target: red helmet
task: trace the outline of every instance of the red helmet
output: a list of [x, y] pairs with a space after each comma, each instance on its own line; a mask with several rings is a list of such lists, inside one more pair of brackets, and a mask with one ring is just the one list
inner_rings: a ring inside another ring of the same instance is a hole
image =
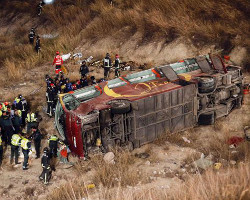
[[7, 102], [4, 102], [5, 107], [6, 106], [9, 105], [9, 102], [5, 101]]
[[56, 55], [59, 55], [59, 51], [56, 51]]
[[52, 87], [56, 86], [52, 83], [49, 85]]
[[2, 104], [0, 104], [0, 111], [2, 108]]
[[117, 58], [119, 58], [119, 55], [117, 54], [114, 56]]

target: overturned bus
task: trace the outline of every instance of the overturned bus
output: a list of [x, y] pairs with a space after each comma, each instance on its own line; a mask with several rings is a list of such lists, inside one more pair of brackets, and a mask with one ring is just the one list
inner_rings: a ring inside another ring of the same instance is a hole
[[206, 55], [188, 59], [172, 64], [165, 65], [127, 75], [91, 86], [80, 89], [70, 93], [59, 95], [59, 100], [56, 107], [55, 118], [55, 123], [58, 131], [61, 136], [68, 144], [72, 152], [80, 157], [87, 155], [89, 149], [96, 146], [96, 142], [101, 140], [102, 148], [107, 149], [116, 145], [121, 146], [126, 146], [130, 149], [136, 148], [153, 141], [163, 134], [176, 132], [191, 128], [197, 125], [209, 125], [214, 123], [216, 119], [227, 115], [233, 110], [241, 106], [243, 97], [243, 76], [239, 66], [225, 65], [220, 57], [216, 55]]

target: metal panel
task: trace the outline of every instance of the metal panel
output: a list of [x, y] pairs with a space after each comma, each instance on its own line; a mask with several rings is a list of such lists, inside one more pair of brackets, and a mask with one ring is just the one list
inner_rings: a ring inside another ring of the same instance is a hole
[[178, 80], [178, 77], [174, 71], [171, 66], [167, 65], [165, 66], [163, 66], [159, 67], [159, 68], [168, 80], [169, 81], [173, 81]]
[[183, 98], [183, 102], [189, 102], [193, 100], [193, 99], [196, 95], [195, 90], [196, 92], [196, 89], [194, 85], [195, 84], [192, 84], [188, 85], [184, 87], [183, 86], [184, 93]]
[[145, 113], [149, 113], [154, 112], [155, 108], [155, 98], [153, 97], [148, 97], [146, 100], [145, 105], [144, 103], [145, 107]]
[[184, 116], [185, 118], [185, 128], [188, 128], [193, 127], [194, 123], [194, 117], [193, 113], [189, 113], [191, 114], [188, 114]]
[[170, 110], [171, 109], [164, 109], [166, 110], [162, 110], [156, 113], [156, 118], [155, 122], [163, 121], [164, 120], [169, 119], [171, 115]]
[[196, 56], [196, 60], [198, 64], [202, 71], [202, 72], [207, 73], [211, 71], [212, 70], [211, 66], [206, 58], [207, 57], [201, 56], [197, 57]]
[[179, 116], [183, 114], [183, 106], [179, 106], [171, 108], [171, 117], [174, 117]]
[[147, 127], [146, 132], [147, 137], [147, 141], [150, 142], [154, 141], [156, 138], [155, 129], [155, 125], [151, 125]]
[[185, 127], [184, 120], [184, 116], [181, 116], [171, 119], [171, 132], [176, 132], [184, 129]]

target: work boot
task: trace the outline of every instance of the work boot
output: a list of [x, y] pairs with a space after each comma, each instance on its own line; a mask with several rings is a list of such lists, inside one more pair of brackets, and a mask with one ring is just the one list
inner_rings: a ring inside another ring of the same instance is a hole
[[28, 168], [26, 167], [24, 168], [22, 169], [24, 170], [28, 170]]

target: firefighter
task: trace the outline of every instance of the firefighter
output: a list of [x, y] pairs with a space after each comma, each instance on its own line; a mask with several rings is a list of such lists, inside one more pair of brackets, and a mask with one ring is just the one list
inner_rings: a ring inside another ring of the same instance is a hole
[[89, 73], [89, 69], [86, 63], [86, 61], [82, 61], [82, 64], [80, 68], [80, 72], [81, 76], [85, 76]]
[[31, 144], [30, 140], [25, 137], [23, 137], [21, 141], [22, 152], [23, 152], [24, 157], [23, 166], [23, 170], [27, 170], [28, 168], [29, 153], [31, 149]]
[[2, 110], [2, 115], [1, 119], [0, 124], [2, 128], [3, 140], [4, 138], [5, 144], [6, 146], [11, 144], [11, 139], [14, 132], [14, 128], [11, 120], [9, 112], [8, 112], [4, 110], [3, 112]]
[[34, 44], [35, 30], [36, 29], [32, 28], [31, 29], [29, 33], [29, 40], [30, 44], [34, 45], [32, 44]]
[[30, 139], [33, 139], [35, 147], [36, 152], [36, 156], [35, 160], [36, 159], [40, 158], [40, 151], [41, 143], [42, 135], [38, 128], [35, 126], [33, 126], [32, 129], [32, 136], [31, 134]]
[[46, 95], [47, 103], [47, 113], [51, 118], [53, 115], [54, 110], [56, 95], [57, 95], [56, 92], [55, 86], [52, 82], [50, 85], [50, 87], [47, 87]]
[[56, 55], [55, 57], [52, 65], [56, 64], [55, 71], [56, 74], [59, 74], [59, 72], [62, 72], [61, 67], [63, 63], [63, 59], [62, 58], [59, 54], [59, 50], [58, 52], [57, 50]]
[[11, 141], [11, 153], [10, 164], [14, 163], [13, 162], [14, 156], [15, 158], [15, 163], [16, 165], [21, 163], [19, 161], [18, 163], [19, 151], [19, 147], [21, 144], [21, 140], [22, 140], [20, 132], [17, 132], [19, 133], [13, 135]]
[[52, 172], [50, 162], [50, 157], [49, 152], [50, 152], [48, 147], [45, 147], [43, 151], [43, 155], [41, 159], [41, 165], [43, 169], [43, 170], [40, 176], [39, 177], [40, 180], [44, 180], [44, 184], [48, 184], [49, 181], [52, 175]]
[[117, 53], [115, 56], [115, 76], [116, 78], [120, 76], [120, 71], [119, 73], [120, 65], [120, 61], [119, 56]]
[[104, 73], [104, 79], [107, 79], [109, 75], [110, 70], [112, 63], [112, 61], [111, 61], [109, 53], [107, 53], [105, 58], [103, 59]]
[[1, 168], [3, 157], [3, 152], [2, 139], [1, 126], [0, 129], [0, 170]]
[[40, 41], [40, 37], [38, 35], [36, 38], [36, 42], [35, 49], [37, 53], [39, 53], [41, 49]]
[[22, 120], [21, 115], [21, 111], [16, 109], [14, 110], [14, 114], [12, 118], [12, 122], [14, 129], [14, 133], [16, 133], [16, 134], [21, 131]]
[[28, 135], [31, 129], [31, 127], [36, 126], [37, 126], [37, 116], [34, 114], [36, 113], [34, 113], [29, 110], [26, 118], [27, 127], [27, 131]]
[[43, 5], [46, 4], [42, 1], [40, 1], [37, 7], [38, 12], [38, 16], [40, 16], [42, 12]]

